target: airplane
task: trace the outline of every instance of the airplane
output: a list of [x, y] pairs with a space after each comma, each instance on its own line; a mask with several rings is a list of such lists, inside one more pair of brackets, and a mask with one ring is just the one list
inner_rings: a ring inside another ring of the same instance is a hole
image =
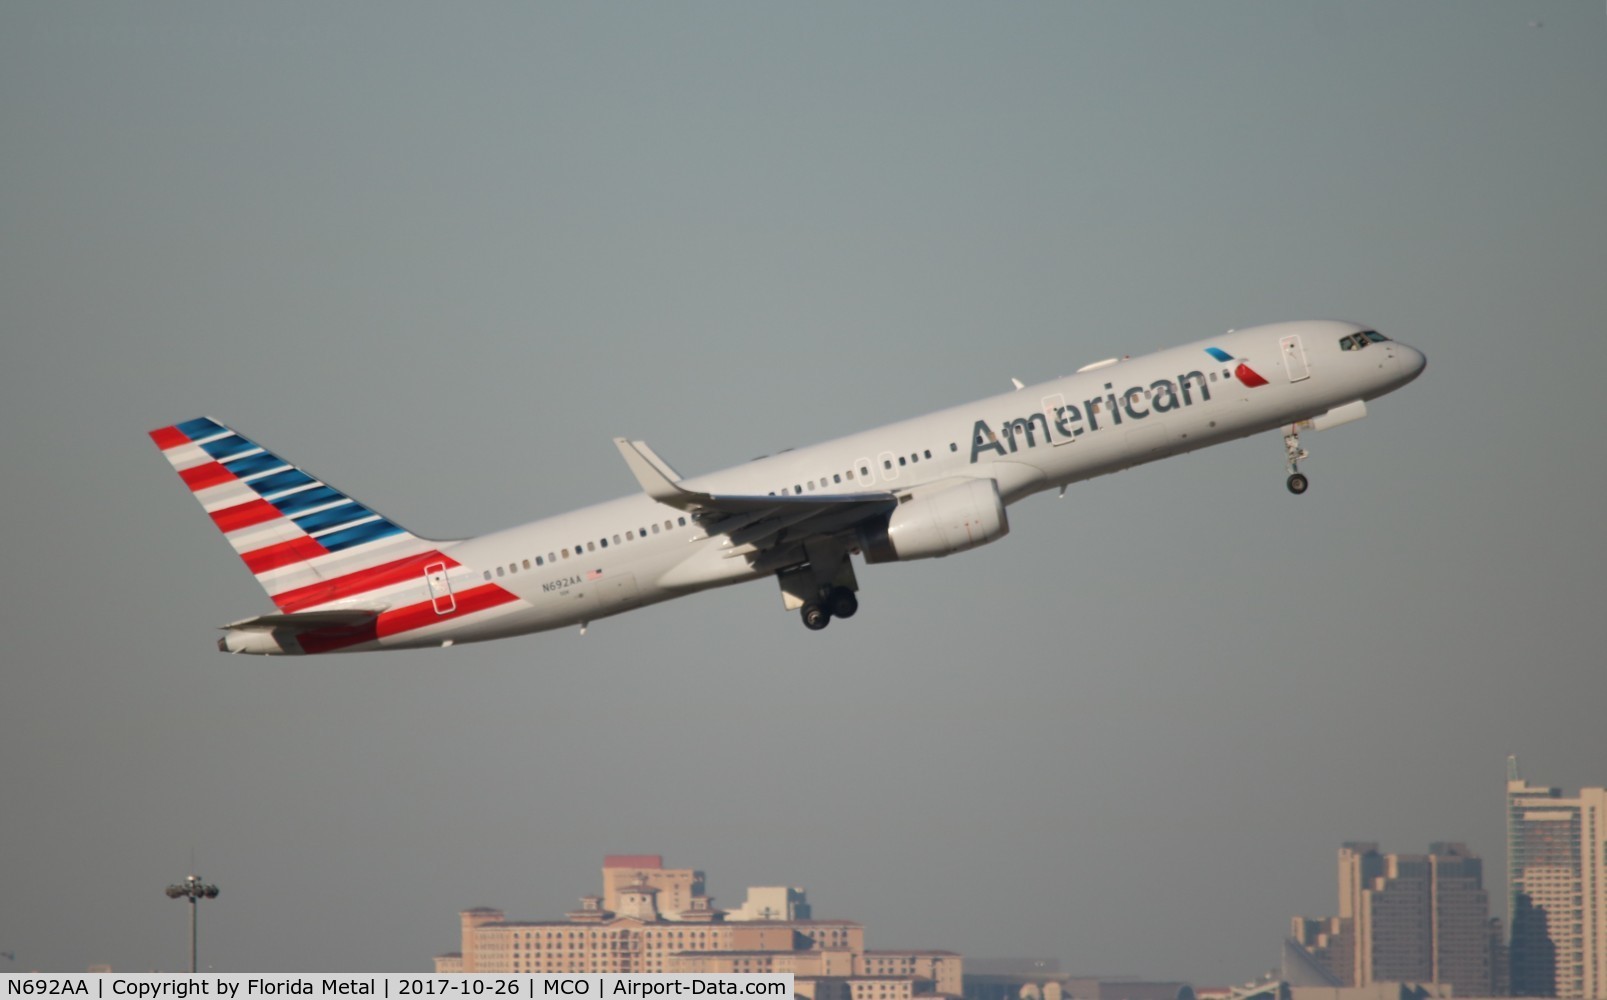
[[1013, 379], [1011, 392], [686, 479], [641, 440], [613, 439], [640, 488], [637, 494], [478, 537], [446, 541], [424, 539], [212, 418], [201, 417], [151, 431], [150, 436], [278, 608], [225, 626], [216, 648], [229, 653], [284, 655], [442, 647], [575, 626], [699, 591], [767, 577], [778, 580], [783, 605], [813, 631], [856, 614], [859, 588], [852, 556], [873, 564], [943, 557], [996, 541], [1010, 532], [1006, 507], [1030, 495], [1171, 456], [1274, 429], [1282, 430], [1289, 493], [1307, 492], [1300, 432], [1339, 426], [1365, 416], [1368, 402], [1413, 381], [1426, 367], [1424, 354], [1362, 325], [1331, 320], [1267, 324], [1136, 357], [1107, 358], [1035, 387]]

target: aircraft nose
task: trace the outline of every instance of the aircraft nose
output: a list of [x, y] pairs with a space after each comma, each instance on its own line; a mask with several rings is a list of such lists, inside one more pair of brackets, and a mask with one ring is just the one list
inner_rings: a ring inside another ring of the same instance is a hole
[[1426, 368], [1426, 357], [1423, 352], [1402, 344], [1399, 348], [1398, 360], [1408, 381], [1416, 378]]

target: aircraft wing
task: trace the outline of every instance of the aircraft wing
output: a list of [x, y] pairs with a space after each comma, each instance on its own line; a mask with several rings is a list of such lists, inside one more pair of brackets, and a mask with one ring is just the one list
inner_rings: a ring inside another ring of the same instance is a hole
[[844, 494], [788, 495], [746, 495], [714, 494], [682, 488], [677, 474], [644, 442], [615, 437], [614, 442], [645, 492], [660, 503], [704, 516], [700, 519], [712, 532], [726, 535], [733, 555], [757, 552], [785, 540], [794, 542], [839, 532], [866, 518], [892, 510], [899, 504], [893, 493], [878, 491]]

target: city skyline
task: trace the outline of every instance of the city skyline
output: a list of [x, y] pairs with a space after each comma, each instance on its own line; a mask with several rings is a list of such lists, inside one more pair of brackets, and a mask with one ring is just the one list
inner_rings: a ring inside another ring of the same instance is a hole
[[[1332, 906], [1332, 850], [1358, 838], [1405, 850], [1455, 839], [1505, 870], [1504, 758], [1560, 788], [1601, 786], [1607, 685], [1597, 632], [1607, 459], [1598, 443], [1607, 243], [1604, 10], [1569, 0], [1009, 4], [201, 4], [156, 0], [135, 5], [0, 4], [0, 543], [0, 627], [7, 638], [0, 708], [0, 952], [4, 969], [186, 968], [189, 916], [162, 889], [191, 872], [223, 890], [200, 904], [199, 964], [257, 971], [427, 970], [447, 911], [484, 903], [554, 913], [595, 888], [596, 857], [645, 849], [708, 866], [719, 886], [794, 885], [876, 930], [878, 946], [1058, 957], [1067, 971], [1222, 985], [1276, 965], [1290, 916]], [[610, 439], [646, 438], [688, 476], [1059, 376], [1104, 358], [1302, 316], [1360, 321], [1427, 354], [1428, 370], [1356, 423], [1304, 436], [1311, 491], [1291, 497], [1276, 433], [1097, 479], [1011, 507], [1009, 536], [939, 562], [859, 566], [861, 614], [808, 634], [769, 586], [720, 589], [575, 630], [477, 647], [291, 662], [219, 654], [217, 626], [272, 608], [145, 437], [146, 431], [211, 413], [423, 536], [461, 538], [640, 490]]]

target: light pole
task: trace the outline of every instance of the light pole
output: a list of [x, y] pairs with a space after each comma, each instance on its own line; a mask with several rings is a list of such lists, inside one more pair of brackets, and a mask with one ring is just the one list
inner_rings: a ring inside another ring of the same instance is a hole
[[165, 893], [171, 898], [188, 898], [192, 906], [190, 923], [191, 941], [190, 971], [193, 975], [197, 970], [197, 906], [200, 898], [215, 898], [220, 892], [216, 885], [204, 883], [198, 875], [188, 875], [183, 883], [169, 885]]

